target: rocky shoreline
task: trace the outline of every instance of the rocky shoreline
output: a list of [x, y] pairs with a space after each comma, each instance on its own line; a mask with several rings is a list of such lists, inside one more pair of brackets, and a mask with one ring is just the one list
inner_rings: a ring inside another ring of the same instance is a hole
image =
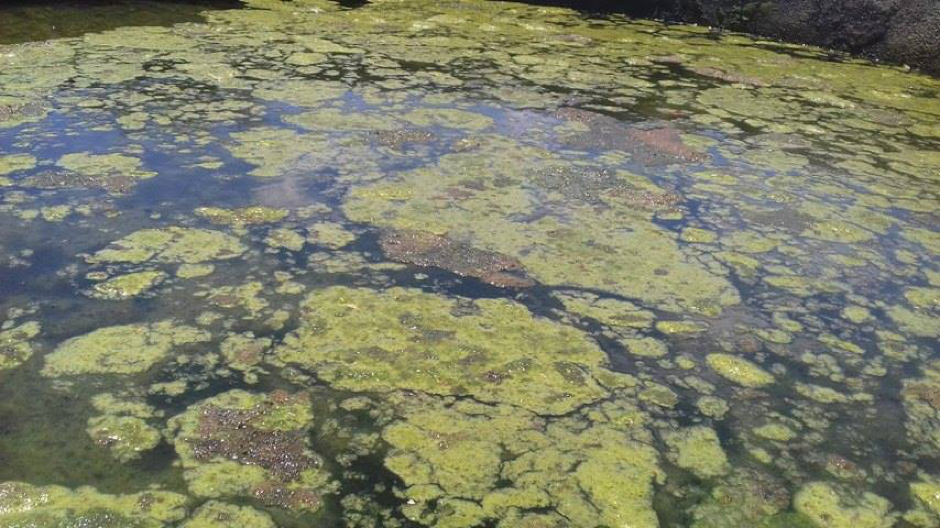
[[878, 61], [907, 65], [934, 75], [940, 73], [940, 0], [642, 0], [625, 3], [606, 0], [584, 1], [556, 0], [547, 3], [591, 11], [614, 11], [640, 17], [651, 17], [671, 21], [702, 24], [717, 28], [745, 32], [789, 42], [815, 45], [844, 51]]

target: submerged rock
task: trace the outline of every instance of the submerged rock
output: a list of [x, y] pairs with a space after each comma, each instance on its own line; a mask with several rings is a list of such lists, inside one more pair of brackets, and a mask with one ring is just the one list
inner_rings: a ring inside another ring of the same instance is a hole
[[554, 116], [561, 120], [583, 124], [588, 130], [564, 139], [564, 146], [588, 150], [620, 150], [632, 153], [636, 160], [642, 164], [653, 165], [676, 163], [698, 163], [706, 161], [708, 157], [687, 147], [676, 129], [667, 126], [658, 128], [642, 129], [629, 128], [617, 119], [603, 114], [581, 109], [566, 107], [555, 112]]
[[493, 252], [477, 249], [468, 244], [455, 241], [446, 237], [425, 232], [389, 230], [381, 233], [380, 244], [386, 256], [392, 260], [424, 267], [438, 267], [460, 275], [477, 278], [486, 283], [502, 287], [526, 288], [535, 285], [534, 281], [525, 276], [522, 264], [512, 257]]

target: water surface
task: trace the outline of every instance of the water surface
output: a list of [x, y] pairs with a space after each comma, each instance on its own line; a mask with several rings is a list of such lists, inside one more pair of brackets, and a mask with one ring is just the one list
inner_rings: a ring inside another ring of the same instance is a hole
[[928, 77], [816, 50], [679, 26], [499, 2], [334, 2], [254, 0], [246, 7], [109, 29], [79, 18], [63, 33], [4, 29], [0, 71], [0, 526], [373, 527], [695, 527], [834, 528], [935, 527], [940, 523], [940, 214], [940, 83]]

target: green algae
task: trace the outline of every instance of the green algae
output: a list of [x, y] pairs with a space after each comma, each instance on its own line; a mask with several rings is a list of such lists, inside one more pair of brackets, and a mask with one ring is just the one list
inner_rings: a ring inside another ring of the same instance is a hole
[[35, 347], [30, 341], [40, 334], [41, 326], [39, 322], [27, 322], [11, 328], [7, 328], [0, 332], [0, 371], [13, 368], [20, 365], [31, 357], [35, 351]]
[[236, 258], [248, 249], [235, 237], [218, 231], [176, 227], [160, 229], [146, 229], [134, 232], [114, 242], [85, 259], [91, 264], [106, 263], [132, 263], [155, 262], [197, 264], [209, 261]]
[[318, 377], [339, 388], [355, 390], [378, 390], [410, 389], [440, 395], [470, 395], [482, 401], [509, 403], [547, 414], [563, 413], [606, 396], [609, 390], [598, 380], [606, 372], [604, 353], [591, 341], [573, 329], [532, 316], [524, 307], [508, 300], [486, 299], [474, 302], [472, 312], [462, 315], [453, 315], [459, 304], [454, 300], [399, 287], [378, 292], [365, 289], [330, 287], [312, 293], [302, 302], [303, 324], [273, 351], [277, 362], [316, 368]]
[[118, 300], [126, 299], [140, 295], [151, 289], [168, 277], [166, 274], [160, 271], [142, 271], [118, 276], [96, 284], [92, 288], [92, 296], [103, 299]]
[[[147, 171], [128, 160], [93, 158], [83, 166], [51, 168], [54, 159], [25, 161], [0, 184], [39, 188], [28, 196], [6, 188], [2, 208], [17, 225], [34, 218], [66, 223], [33, 222], [50, 239], [121, 223], [163, 232], [160, 221], [140, 226], [136, 206], [173, 221], [243, 227], [281, 221], [290, 213], [288, 251], [256, 251], [212, 237], [166, 242], [153, 232], [90, 257], [100, 280], [172, 263], [179, 278], [145, 301], [118, 305], [150, 313], [225, 329], [216, 355], [184, 364], [181, 380], [151, 385], [156, 399], [188, 403], [235, 370], [243, 382], [319, 384], [355, 391], [410, 391], [392, 427], [363, 408], [393, 442], [385, 466], [402, 480], [376, 476], [401, 503], [399, 511], [358, 490], [343, 498], [365, 527], [416, 523], [431, 526], [653, 526], [654, 444], [641, 427], [627, 433], [600, 419], [599, 408], [612, 402], [611, 423], [644, 416], [628, 404], [634, 400], [656, 417], [655, 429], [675, 434], [720, 421], [747, 460], [727, 464], [727, 474], [672, 479], [663, 488], [660, 522], [699, 528], [824, 526], [854, 518], [852, 495], [930, 481], [904, 467], [931, 457], [937, 445], [935, 369], [924, 366], [937, 333], [935, 197], [936, 81], [857, 61], [823, 62], [823, 51], [755, 41], [745, 36], [618, 18], [583, 20], [571, 11], [522, 5], [373, 2], [352, 11], [322, 1], [251, 0], [255, 9], [213, 13], [205, 25], [126, 30], [0, 52], [0, 129], [11, 127], [11, 153], [53, 143], [57, 133], [82, 146], [120, 132], [134, 145], [101, 145], [153, 171], [160, 202], [135, 193], [126, 204], [107, 196], [93, 215], [79, 214], [78, 188], [103, 188], [113, 194], [131, 193]], [[369, 247], [373, 228], [422, 230], [518, 261], [539, 284], [506, 305], [429, 294], [394, 310], [396, 290], [349, 296], [377, 319], [339, 309], [321, 288], [335, 281], [378, 288], [417, 283], [428, 292], [449, 292], [450, 282], [378, 260]], [[217, 482], [239, 506], [209, 502], [185, 526], [272, 525], [265, 515], [243, 508], [243, 501], [277, 506], [281, 488], [235, 489], [238, 471], [260, 482], [259, 465], [217, 463], [199, 483]], [[836, 500], [788, 513], [789, 493], [820, 470], [855, 483]], [[859, 454], [860, 471], [832, 471], [818, 451], [830, 437]], [[615, 135], [604, 136], [583, 123], [555, 119], [570, 107], [610, 118]], [[18, 236], [3, 236], [0, 244], [12, 267], [49, 262], [45, 253], [22, 253]], [[220, 142], [256, 176], [274, 179], [243, 194], [242, 163], [208, 150]], [[260, 334], [274, 306], [291, 335], [282, 346], [279, 332]], [[261, 367], [290, 350], [285, 382]], [[870, 433], [868, 423], [902, 426], [909, 440]], [[928, 527], [929, 504], [917, 494], [909, 517]], [[657, 135], [671, 162], [655, 166], [648, 141]], [[347, 468], [338, 478], [357, 489], [372, 477]], [[304, 217], [306, 202], [321, 198], [343, 202]], [[611, 361], [637, 378], [611, 373], [593, 339], [607, 347]], [[699, 364], [716, 345], [740, 360], [707, 358], [712, 377]], [[199, 191], [195, 200], [162, 198], [169, 188]], [[84, 274], [71, 262], [55, 272], [63, 282]], [[116, 305], [86, 299], [75, 305], [75, 319], [87, 317], [86, 306]], [[64, 246], [67, 255], [100, 247], [97, 240]], [[898, 384], [904, 413], [866, 414], [858, 408], [897, 409]], [[772, 383], [775, 398], [728, 385], [765, 386]], [[261, 284], [277, 259], [288, 275]], [[39, 299], [43, 317], [72, 319]], [[16, 336], [16, 364], [34, 353]], [[749, 467], [759, 463], [780, 473], [780, 482]], [[921, 376], [898, 380], [903, 368], [923, 368]], [[698, 501], [681, 521], [672, 508]], [[896, 449], [903, 464], [874, 455]], [[127, 412], [116, 416], [149, 423], [154, 419]], [[549, 344], [560, 331], [572, 348]], [[519, 341], [494, 336], [522, 331]], [[422, 392], [443, 396], [428, 405]], [[798, 421], [781, 418], [784, 404]]]
[[232, 154], [257, 167], [248, 174], [258, 177], [270, 178], [284, 175], [302, 159], [309, 147], [302, 139], [300, 134], [292, 131], [274, 128], [262, 128], [231, 134], [235, 143], [228, 147]]
[[266, 394], [254, 394], [239, 390], [233, 390], [197, 403], [169, 421], [166, 433], [173, 443], [181, 462], [190, 492], [199, 497], [216, 498], [254, 498], [264, 504], [298, 510], [317, 510], [320, 506], [322, 493], [329, 491], [329, 475], [321, 467], [322, 463], [319, 457], [307, 447], [306, 432], [310, 429], [313, 416], [308, 395], [277, 392]]
[[779, 513], [790, 504], [790, 496], [781, 480], [760, 471], [742, 468], [735, 470], [716, 485], [707, 498], [692, 509], [692, 528], [724, 528], [734, 526], [753, 526], [763, 528], [772, 528], [784, 527], [802, 528], [810, 526], [795, 519], [792, 523], [784, 522], [778, 525], [774, 521]]
[[344, 227], [342, 224], [334, 222], [318, 222], [307, 226], [307, 242], [332, 249], [338, 249], [346, 246], [356, 240], [357, 236]]
[[142, 163], [140, 159], [122, 154], [95, 154], [85, 152], [67, 154], [58, 159], [55, 165], [66, 172], [53, 172], [32, 176], [24, 182], [28, 185], [45, 188], [68, 187], [83, 187], [100, 188], [112, 194], [123, 194], [129, 192], [138, 181], [155, 177], [156, 173], [142, 168]]
[[0, 176], [4, 176], [16, 172], [31, 169], [35, 167], [37, 162], [36, 158], [27, 154], [14, 154], [12, 155], [8, 155], [0, 156]]
[[209, 340], [210, 335], [206, 332], [170, 321], [162, 321], [151, 324], [133, 324], [104, 327], [80, 336], [69, 339], [60, 344], [53, 352], [46, 356], [42, 374], [51, 377], [81, 374], [131, 374], [144, 372], [170, 354], [174, 347]]
[[929, 452], [940, 448], [940, 416], [937, 411], [940, 407], [940, 365], [936, 360], [923, 367], [923, 373], [921, 377], [904, 380], [901, 395], [902, 400], [907, 417], [906, 426], [908, 435], [918, 448], [917, 450]]
[[176, 276], [185, 279], [201, 277], [211, 274], [215, 269], [214, 265], [210, 264], [181, 264], [177, 269]]
[[276, 528], [276, 525], [269, 515], [247, 506], [238, 506], [217, 501], [208, 501], [197, 509], [190, 518], [181, 524], [181, 528]]
[[159, 442], [161, 438], [160, 432], [155, 428], [147, 424], [145, 420], [131, 416], [124, 416], [104, 415], [89, 419], [88, 426], [88, 433], [95, 443], [107, 448], [118, 461], [125, 462], [138, 458], [142, 452], [153, 449]]
[[910, 487], [911, 495], [917, 499], [924, 506], [932, 512], [938, 517], [940, 517], [940, 480], [928, 476], [916, 482], [912, 483]]
[[215, 224], [220, 224], [234, 226], [240, 226], [270, 223], [274, 223], [284, 219], [288, 215], [288, 211], [281, 209], [276, 209], [259, 206], [253, 206], [235, 209], [226, 209], [214, 207], [204, 207], [198, 208], [194, 211], [196, 215], [203, 217]]
[[297, 252], [302, 250], [306, 242], [306, 238], [296, 231], [292, 229], [284, 228], [270, 230], [264, 241], [269, 247], [277, 249], [282, 248]]
[[[564, 519], [575, 526], [634, 526], [642, 528], [659, 526], [652, 505], [652, 483], [661, 477], [655, 450], [646, 445], [650, 435], [643, 427], [642, 414], [634, 409], [613, 406], [599, 408], [586, 419], [573, 417], [543, 422], [528, 411], [504, 405], [493, 406], [470, 402], [447, 403], [430, 400], [416, 406], [408, 403], [403, 418], [386, 427], [382, 437], [393, 447], [384, 464], [404, 481], [403, 497], [408, 499], [402, 510], [406, 517], [427, 526], [471, 527], [485, 524], [488, 519], [519, 526], [539, 525], [536, 519], [545, 518], [556, 524]], [[634, 421], [622, 420], [625, 412], [638, 419]], [[548, 512], [538, 515], [529, 512], [534, 509]], [[475, 434], [486, 429], [487, 435]]]
[[894, 525], [896, 514], [891, 513], [892, 504], [882, 497], [869, 492], [858, 494], [843, 490], [835, 485], [824, 482], [811, 482], [804, 485], [794, 497], [793, 502], [795, 509], [813, 521], [814, 525], [820, 528], [888, 528]]
[[25, 483], [8, 482], [0, 484], [0, 523], [12, 527], [53, 526], [75, 526], [161, 528], [184, 518], [186, 514], [186, 496], [163, 491], [149, 491], [128, 495], [110, 495], [101, 493], [90, 487], [83, 487], [72, 490], [58, 486], [35, 486]]
[[[616, 195], [610, 198], [610, 208], [601, 210], [573, 207], [566, 215], [579, 224], [595, 226], [592, 230], [571, 229], [570, 222], [547, 216], [528, 222], [513, 222], [513, 216], [537, 209], [535, 198], [523, 189], [495, 183], [524, 181], [526, 171], [550, 161], [549, 153], [504, 141], [498, 145], [487, 144], [482, 152], [448, 154], [440, 158], [434, 167], [399, 173], [392, 189], [386, 181], [353, 189], [344, 204], [344, 211], [350, 219], [402, 230], [419, 229], [472, 241], [473, 245], [518, 259], [533, 278], [542, 283], [572, 285], [609, 291], [676, 311], [690, 310], [708, 314], [739, 301], [738, 293], [722, 276], [708, 271], [693, 259], [683, 254], [674, 235], [656, 226], [644, 215], [637, 215], [629, 204], [618, 203]], [[468, 173], [477, 174], [478, 182], [471, 188], [463, 187], [459, 208], [451, 207], [446, 198], [451, 189], [458, 187]]]
[[775, 381], [774, 376], [748, 360], [734, 355], [721, 353], [713, 353], [706, 356], [706, 361], [711, 368], [718, 374], [732, 382], [745, 387], [760, 387], [772, 384]]
[[672, 431], [668, 431], [663, 434], [663, 439], [669, 448], [668, 457], [677, 465], [692, 472], [697, 476], [704, 479], [720, 476], [728, 472], [729, 462], [714, 430], [704, 426], [697, 426]]
[[92, 404], [96, 410], [102, 414], [89, 418], [86, 431], [96, 444], [108, 449], [114, 458], [121, 462], [126, 462], [139, 458], [142, 452], [148, 451], [156, 447], [162, 438], [160, 431], [147, 422], [157, 414], [155, 409], [142, 401], [131, 398], [126, 399], [110, 393], [104, 393], [95, 396], [92, 400]]

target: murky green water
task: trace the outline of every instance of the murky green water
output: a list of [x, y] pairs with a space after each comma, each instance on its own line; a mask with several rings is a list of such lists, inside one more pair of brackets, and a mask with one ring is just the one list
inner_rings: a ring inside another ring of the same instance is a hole
[[382, 1], [351, 9], [329, 2], [255, 0], [251, 9], [210, 11], [197, 20], [164, 27], [122, 27], [69, 38], [0, 46], [0, 483], [0, 527], [450, 527], [937, 528], [940, 519], [940, 82], [917, 74], [735, 35], [716, 37], [700, 28], [582, 17], [575, 12], [492, 2]]

